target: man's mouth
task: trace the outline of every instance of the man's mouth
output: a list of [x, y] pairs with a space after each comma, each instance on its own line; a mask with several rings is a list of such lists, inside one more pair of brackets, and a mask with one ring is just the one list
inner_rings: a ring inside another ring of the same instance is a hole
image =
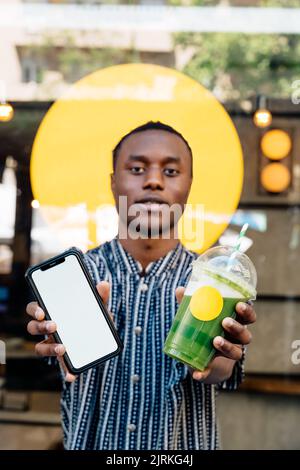
[[135, 202], [135, 206], [137, 205], [141, 210], [160, 211], [163, 205], [168, 205], [168, 203], [162, 199], [153, 197], [148, 197], [150, 198], [143, 198]]

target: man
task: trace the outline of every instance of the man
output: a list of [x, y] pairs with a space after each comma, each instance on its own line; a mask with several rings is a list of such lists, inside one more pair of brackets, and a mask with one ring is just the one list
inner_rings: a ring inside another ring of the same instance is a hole
[[[126, 233], [126, 237], [118, 237], [86, 253], [85, 260], [99, 293], [112, 313], [116, 327], [125, 346], [122, 353], [109, 361], [82, 374], [76, 379], [67, 371], [62, 359], [65, 349], [63, 345], [55, 344], [51, 335], [56, 329], [55, 323], [44, 320], [44, 313], [35, 302], [28, 304], [27, 311], [34, 319], [29, 322], [28, 331], [32, 334], [47, 334], [48, 339], [36, 345], [36, 352], [42, 356], [57, 356], [65, 375], [61, 404], [65, 449], [214, 449], [218, 447], [218, 438], [215, 409], [215, 391], [217, 387], [235, 389], [242, 379], [243, 369], [243, 346], [250, 342], [251, 336], [245, 325], [255, 322], [255, 313], [251, 305], [241, 303], [237, 304], [237, 321], [229, 318], [222, 320], [227, 339], [215, 337], [214, 345], [218, 353], [204, 372], [195, 371], [163, 354], [163, 345], [191, 272], [191, 262], [197, 255], [185, 249], [178, 239], [176, 233], [177, 217], [169, 217], [167, 224], [159, 208], [176, 204], [183, 209], [188, 197], [192, 181], [192, 151], [183, 136], [167, 125], [151, 122], [137, 128], [122, 138], [113, 153], [113, 171], [111, 185], [119, 215], [119, 233]], [[134, 216], [130, 215], [130, 208], [139, 209], [138, 227], [133, 230]], [[120, 196], [127, 196], [128, 211], [120, 210]]]

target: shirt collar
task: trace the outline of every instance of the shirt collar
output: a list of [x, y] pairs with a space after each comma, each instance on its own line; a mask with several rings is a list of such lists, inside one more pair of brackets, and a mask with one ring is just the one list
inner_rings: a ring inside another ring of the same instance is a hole
[[[171, 250], [164, 256], [156, 260], [149, 263], [144, 272], [146, 276], [160, 275], [167, 270], [172, 270], [176, 268], [181, 257], [182, 252], [184, 248], [180, 241], [178, 242], [175, 248]], [[113, 256], [114, 260], [120, 267], [124, 272], [129, 272], [133, 274], [141, 275], [143, 273], [143, 269], [141, 263], [133, 258], [133, 257], [129, 252], [125, 250], [118, 239], [114, 238], [110, 243]]]

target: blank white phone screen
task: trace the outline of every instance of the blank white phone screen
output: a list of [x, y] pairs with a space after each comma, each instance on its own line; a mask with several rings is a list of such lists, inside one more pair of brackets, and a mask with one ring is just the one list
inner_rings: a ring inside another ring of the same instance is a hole
[[75, 255], [68, 255], [63, 262], [43, 271], [40, 269], [33, 272], [32, 277], [51, 319], [56, 323], [58, 333], [74, 367], [79, 368], [116, 351], [118, 347], [117, 343], [84, 274], [82, 269]]

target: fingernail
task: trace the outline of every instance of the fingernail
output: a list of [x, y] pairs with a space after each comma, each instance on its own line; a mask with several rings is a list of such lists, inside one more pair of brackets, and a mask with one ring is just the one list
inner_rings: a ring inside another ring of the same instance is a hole
[[53, 331], [55, 325], [54, 322], [47, 322], [46, 327], [46, 331], [50, 333]]
[[203, 374], [200, 372], [194, 372], [193, 377], [195, 380], [201, 380], [203, 378]]
[[233, 319], [229, 318], [225, 318], [224, 320], [225, 324], [229, 327], [231, 327], [235, 324], [234, 323]]
[[64, 350], [63, 346], [61, 345], [59, 345], [54, 348], [55, 353], [59, 355], [63, 354]]
[[247, 309], [245, 308], [247, 308], [245, 303], [241, 303], [241, 301], [238, 305], [240, 310], [243, 312]]
[[74, 378], [68, 371], [65, 376], [65, 381], [71, 383], [74, 381]]
[[216, 337], [216, 338], [215, 342], [216, 341], [218, 345], [222, 347], [223, 346], [225, 342], [223, 338], [221, 337]]
[[36, 311], [35, 312], [35, 317], [37, 320], [41, 319], [42, 315], [42, 311], [40, 307], [37, 307]]

